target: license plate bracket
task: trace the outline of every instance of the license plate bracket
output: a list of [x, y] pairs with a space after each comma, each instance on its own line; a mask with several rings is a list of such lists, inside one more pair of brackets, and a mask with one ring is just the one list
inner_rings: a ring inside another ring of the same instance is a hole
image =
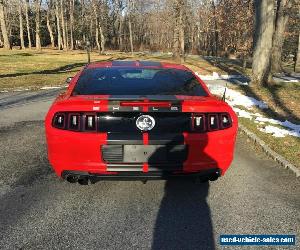
[[156, 162], [167, 162], [167, 150], [165, 146], [166, 145], [124, 145], [124, 157], [123, 155], [124, 162], [131, 163]]

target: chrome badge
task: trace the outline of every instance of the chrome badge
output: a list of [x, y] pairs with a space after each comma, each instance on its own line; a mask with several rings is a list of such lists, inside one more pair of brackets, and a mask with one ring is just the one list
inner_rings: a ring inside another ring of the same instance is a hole
[[142, 131], [148, 131], [152, 129], [155, 125], [155, 121], [153, 117], [149, 115], [143, 115], [139, 116], [136, 120], [136, 124], [137, 128], [138, 128]]

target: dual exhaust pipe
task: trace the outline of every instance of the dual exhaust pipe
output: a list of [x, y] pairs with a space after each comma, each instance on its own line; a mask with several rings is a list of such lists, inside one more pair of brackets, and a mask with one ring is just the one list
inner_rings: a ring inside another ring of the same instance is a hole
[[88, 185], [89, 183], [89, 178], [85, 176], [69, 175], [68, 175], [64, 178], [70, 183], [74, 183], [78, 182], [81, 185]]
[[[89, 183], [93, 184], [97, 182], [97, 180], [95, 180], [95, 178], [84, 175], [72, 174], [68, 174], [62, 177], [70, 183], [78, 183], [81, 185], [88, 185]], [[202, 182], [212, 181], [216, 181], [219, 177], [220, 176], [219, 172], [214, 172], [216, 173], [211, 173], [210, 175], [201, 177], [196, 177], [195, 180], [199, 180], [198, 179]], [[146, 183], [147, 180], [145, 179], [141, 179], [143, 183]]]

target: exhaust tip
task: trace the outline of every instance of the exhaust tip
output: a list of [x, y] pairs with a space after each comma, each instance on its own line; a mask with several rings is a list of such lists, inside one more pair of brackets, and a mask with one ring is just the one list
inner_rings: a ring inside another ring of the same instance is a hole
[[69, 175], [64, 178], [70, 183], [76, 183], [78, 180], [77, 176], [71, 175]]
[[89, 179], [86, 177], [81, 177], [78, 179], [78, 183], [81, 185], [88, 185], [88, 183]]
[[215, 181], [219, 178], [219, 174], [217, 173], [215, 173], [213, 174], [209, 177], [210, 182], [211, 181]]

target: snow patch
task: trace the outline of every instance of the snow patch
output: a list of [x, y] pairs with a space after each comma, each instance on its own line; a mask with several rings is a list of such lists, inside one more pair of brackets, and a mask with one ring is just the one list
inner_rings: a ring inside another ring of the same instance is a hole
[[275, 137], [284, 137], [288, 135], [294, 136], [296, 137], [300, 137], [300, 132], [298, 131], [291, 131], [284, 129], [279, 128], [271, 125], [268, 125], [263, 128], [259, 128], [259, 130], [266, 133], [271, 134]]
[[296, 79], [291, 79], [289, 80], [284, 80], [284, 82], [288, 83], [289, 82], [293, 82], [297, 83], [299, 81]]
[[[264, 102], [248, 96], [242, 94], [237, 91], [227, 88], [226, 93], [226, 100], [231, 106], [235, 106], [238, 105], [246, 107], [246, 108], [251, 110], [252, 106], [257, 106], [262, 109], [268, 108], [268, 105]], [[225, 88], [225, 87], [219, 85], [215, 85], [209, 84], [207, 85], [211, 92], [212, 93], [216, 95], [222, 96], [224, 92]]]
[[286, 120], [287, 121], [282, 122], [278, 120], [268, 118], [264, 117], [258, 117], [254, 120], [260, 122], [266, 122], [276, 125], [280, 125], [287, 128], [294, 130], [297, 132], [300, 132], [300, 125], [295, 124], [290, 122]]
[[234, 107], [233, 109], [236, 113], [238, 116], [238, 117], [249, 118], [247, 119], [252, 119], [252, 116], [253, 114], [244, 110], [237, 108]]
[[[202, 79], [203, 80], [222, 80], [237, 79], [241, 79], [246, 78], [242, 75], [230, 75], [226, 74], [224, 75], [220, 75], [216, 72], [213, 72], [212, 75], [202, 75], [197, 72], [196, 71], [196, 75]], [[240, 83], [240, 85], [248, 85], [248, 83], [246, 82], [244, 83]]]
[[[227, 88], [226, 93], [226, 100], [228, 104], [232, 106], [238, 117], [246, 118], [254, 121], [257, 125], [265, 126], [257, 128], [261, 131], [265, 133], [271, 134], [275, 137], [284, 137], [288, 135], [298, 137], [300, 137], [300, 125], [295, 124], [288, 121], [287, 120], [283, 122], [275, 119], [266, 118], [261, 114], [256, 112], [256, 113], [251, 112], [252, 107], [256, 106], [262, 109], [268, 108], [267, 104], [254, 98], [246, 96], [242, 94], [237, 91]], [[220, 85], [207, 84], [208, 87], [213, 94], [220, 96], [224, 94], [225, 87]], [[270, 125], [265, 125], [266, 123], [275, 125], [279, 125], [285, 128], [280, 128]], [[243, 106], [248, 110], [240, 109], [235, 106]]]

